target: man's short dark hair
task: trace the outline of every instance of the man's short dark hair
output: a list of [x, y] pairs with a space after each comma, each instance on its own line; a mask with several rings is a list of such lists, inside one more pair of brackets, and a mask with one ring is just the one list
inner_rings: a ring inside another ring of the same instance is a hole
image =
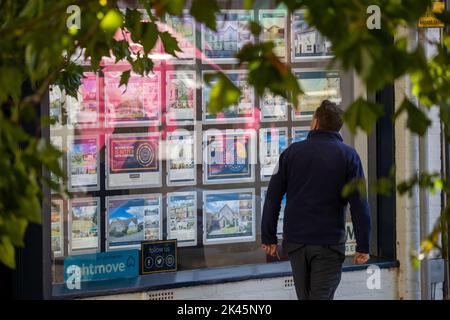
[[320, 106], [315, 112], [314, 116], [318, 119], [319, 125], [319, 129], [330, 131], [334, 131], [339, 132], [343, 125], [343, 112], [335, 103], [328, 100], [323, 100]]

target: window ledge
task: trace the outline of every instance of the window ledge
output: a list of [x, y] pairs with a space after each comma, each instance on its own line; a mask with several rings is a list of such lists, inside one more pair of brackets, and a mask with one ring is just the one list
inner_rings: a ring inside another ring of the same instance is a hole
[[[53, 298], [57, 299], [84, 298], [96, 296], [120, 294], [147, 291], [173, 289], [183, 287], [217, 284], [250, 280], [292, 276], [291, 266], [288, 261], [274, 263], [246, 265], [220, 268], [180, 271], [176, 272], [143, 276], [135, 278], [111, 280], [107, 281], [95, 281], [82, 283], [82, 290], [68, 290], [65, 284], [59, 284], [53, 285]], [[370, 265], [376, 265], [383, 269], [399, 267], [399, 262], [395, 260], [375, 257], [366, 264], [358, 265], [351, 264], [351, 259], [347, 258], [343, 268], [343, 272], [351, 272], [365, 269]]]

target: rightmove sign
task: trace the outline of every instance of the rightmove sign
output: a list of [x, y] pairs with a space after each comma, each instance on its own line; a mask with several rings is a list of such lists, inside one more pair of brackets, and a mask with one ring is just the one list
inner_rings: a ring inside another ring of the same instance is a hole
[[135, 249], [136, 250], [128, 250], [107, 252], [103, 253], [89, 254], [65, 257], [64, 262], [64, 280], [68, 289], [80, 289], [81, 282], [88, 281], [105, 280], [119, 278], [124, 278], [137, 277], [139, 274], [139, 250]]

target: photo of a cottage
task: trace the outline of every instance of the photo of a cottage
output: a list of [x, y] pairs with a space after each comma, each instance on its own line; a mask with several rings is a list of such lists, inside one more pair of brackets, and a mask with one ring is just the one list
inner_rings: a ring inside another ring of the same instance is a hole
[[275, 45], [274, 52], [279, 58], [284, 58], [286, 54], [286, 12], [267, 12], [265, 13], [260, 13], [260, 23], [262, 27], [262, 36], [263, 40], [268, 41], [273, 41]]
[[252, 40], [252, 36], [247, 24], [251, 16], [250, 14], [240, 14], [231, 13], [222, 15], [218, 16], [217, 28], [216, 32], [205, 28], [203, 42], [203, 51], [206, 56], [211, 59], [234, 59], [237, 52], [248, 42]]
[[284, 35], [284, 28], [280, 27], [282, 26], [275, 25], [271, 25], [271, 26], [265, 29], [264, 31], [264, 35], [267, 40], [274, 40], [278, 38], [279, 37], [283, 37]]
[[[241, 91], [241, 95], [237, 104], [233, 104], [229, 106], [221, 111], [216, 113], [209, 112], [207, 111], [206, 115], [206, 119], [216, 119], [223, 118], [227, 119], [240, 118], [238, 119], [247, 118], [253, 118], [254, 114], [254, 89], [248, 83], [245, 78], [245, 74], [232, 72], [225, 72], [230, 79]], [[211, 87], [215, 85], [215, 83], [213, 80], [209, 85], [204, 87], [202, 99], [202, 103], [204, 107], [204, 110], [208, 110], [207, 105], [209, 100], [210, 92]]]
[[294, 58], [304, 57], [311, 56], [324, 56], [331, 55], [331, 42], [327, 39], [316, 29], [312, 27], [305, 21], [302, 13], [298, 13], [293, 16], [293, 50]]
[[233, 52], [237, 51], [237, 43], [238, 37], [237, 28], [230, 24], [228, 24], [226, 29], [222, 30], [218, 30], [217, 32], [209, 32], [205, 35], [205, 39], [207, 46], [206, 50], [217, 51], [221, 51], [225, 55], [230, 54], [229, 51], [233, 51]]
[[239, 200], [239, 194], [232, 194], [232, 196], [228, 195], [224, 196], [223, 200], [215, 195], [209, 200], [207, 195], [205, 204], [206, 214], [206, 239], [230, 238], [245, 236], [251, 236], [253, 227], [253, 204], [251, 199]]
[[235, 207], [233, 211], [234, 204], [224, 204], [222, 208], [217, 212], [213, 213], [208, 216], [208, 234], [212, 235], [217, 234], [235, 233], [238, 232], [239, 226], [239, 222], [238, 213]]
[[108, 223], [108, 238], [109, 246], [130, 245], [134, 245], [138, 244], [145, 239], [145, 229], [152, 230], [157, 236], [159, 239], [160, 215], [159, 205], [150, 205], [144, 198], [137, 198], [135, 199], [125, 199], [109, 200], [108, 208], [108, 215], [107, 219]]
[[139, 222], [137, 218], [133, 217], [123, 217], [119, 218], [114, 218], [110, 220], [109, 231], [109, 235], [113, 237], [120, 238], [124, 237], [128, 235], [133, 235], [137, 233], [143, 229], [143, 224]]

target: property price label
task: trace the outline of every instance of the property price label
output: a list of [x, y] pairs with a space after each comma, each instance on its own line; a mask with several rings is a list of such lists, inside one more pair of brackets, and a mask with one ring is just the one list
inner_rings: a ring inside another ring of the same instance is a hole
[[177, 271], [177, 241], [175, 238], [174, 240], [152, 241], [141, 242], [141, 274], [145, 275], [149, 274], [165, 272], [172, 272]]

